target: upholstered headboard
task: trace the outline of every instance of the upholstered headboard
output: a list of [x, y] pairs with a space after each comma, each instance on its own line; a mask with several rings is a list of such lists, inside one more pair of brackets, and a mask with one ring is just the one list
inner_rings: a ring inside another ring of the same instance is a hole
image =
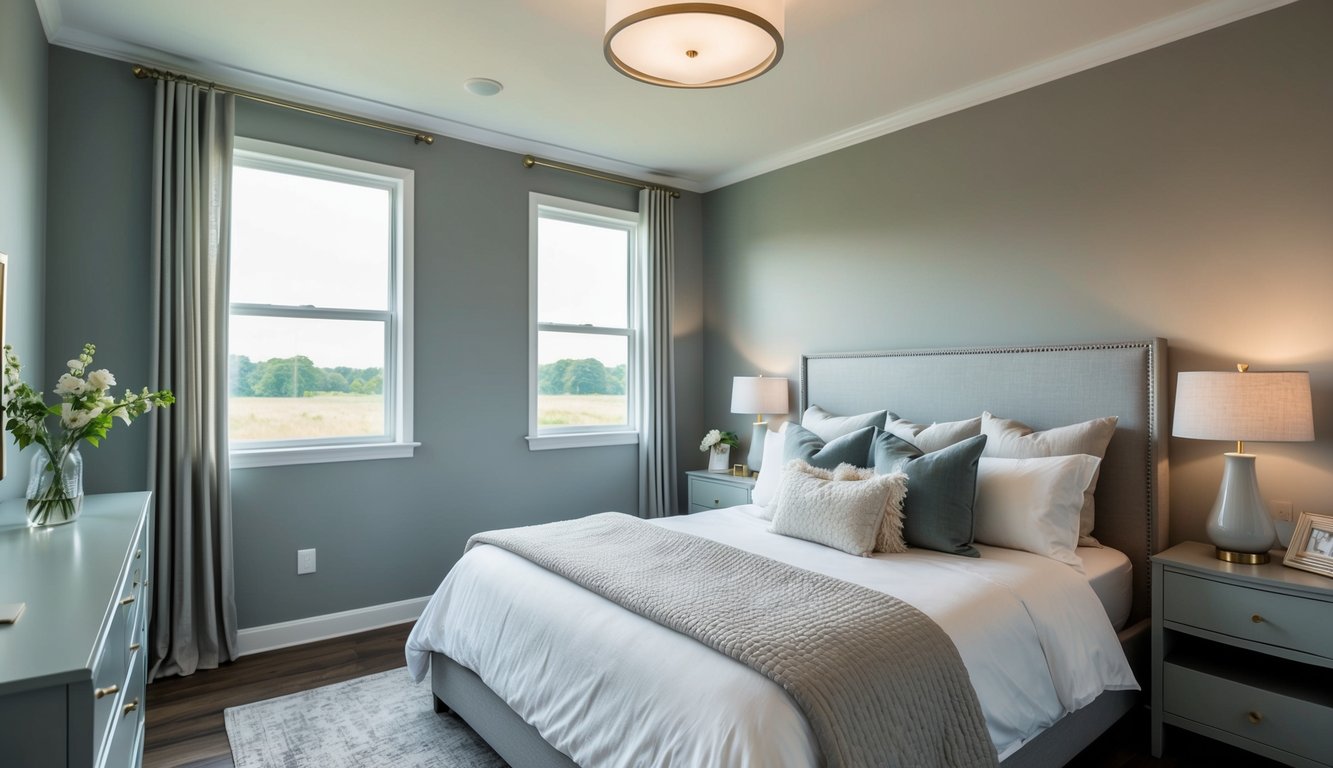
[[1060, 346], [889, 351], [885, 352], [814, 354], [801, 357], [800, 409], [816, 404], [834, 413], [851, 414], [885, 408], [908, 420], [923, 423], [974, 418], [986, 409], [998, 416], [1019, 420], [1038, 430], [1114, 415], [1118, 417], [1117, 429], [1104, 457], [1097, 489], [1095, 537], [1126, 554], [1133, 562], [1134, 599], [1130, 622], [1150, 615], [1149, 557], [1165, 547], [1167, 527], [1166, 341], [1162, 339]]

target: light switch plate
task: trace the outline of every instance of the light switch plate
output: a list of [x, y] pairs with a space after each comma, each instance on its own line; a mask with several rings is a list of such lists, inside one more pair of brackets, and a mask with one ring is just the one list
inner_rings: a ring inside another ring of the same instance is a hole
[[298, 550], [297, 555], [297, 574], [302, 575], [316, 573], [316, 549], [311, 549], [306, 549]]

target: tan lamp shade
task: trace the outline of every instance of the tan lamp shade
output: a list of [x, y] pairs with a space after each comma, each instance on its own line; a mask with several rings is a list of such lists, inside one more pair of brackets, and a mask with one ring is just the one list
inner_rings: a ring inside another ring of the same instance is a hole
[[1172, 434], [1177, 437], [1211, 440], [1271, 442], [1310, 441], [1314, 439], [1311, 392], [1308, 372], [1299, 371], [1264, 372], [1230, 372], [1199, 371], [1178, 373]]

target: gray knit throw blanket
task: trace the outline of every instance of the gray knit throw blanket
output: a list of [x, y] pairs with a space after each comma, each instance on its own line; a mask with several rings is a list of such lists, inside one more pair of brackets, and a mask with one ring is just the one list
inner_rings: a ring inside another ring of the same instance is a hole
[[799, 706], [810, 724], [826, 765], [831, 768], [856, 767], [996, 766], [998, 762], [975, 693], [955, 646], [942, 629], [920, 611], [892, 596], [618, 513], [603, 513], [579, 519], [478, 534], [467, 543], [499, 546], [661, 625], [684, 634], [755, 669], [781, 686]]

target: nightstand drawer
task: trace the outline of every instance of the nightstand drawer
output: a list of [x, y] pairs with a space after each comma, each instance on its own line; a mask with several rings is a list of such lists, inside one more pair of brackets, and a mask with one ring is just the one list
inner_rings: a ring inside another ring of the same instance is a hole
[[1325, 658], [1333, 658], [1333, 603], [1282, 594], [1200, 578], [1168, 571], [1164, 583], [1164, 620], [1247, 640], [1300, 651]]
[[689, 480], [689, 498], [691, 506], [698, 506], [708, 509], [713, 509], [743, 505], [750, 503], [750, 492], [748, 488], [739, 486], [722, 481], [713, 481], [703, 478], [691, 476]]
[[1333, 755], [1333, 731], [1324, 725], [1333, 722], [1333, 707], [1228, 680], [1187, 667], [1167, 662], [1164, 666], [1164, 706], [1166, 713], [1226, 732], [1248, 740], [1326, 764]]

